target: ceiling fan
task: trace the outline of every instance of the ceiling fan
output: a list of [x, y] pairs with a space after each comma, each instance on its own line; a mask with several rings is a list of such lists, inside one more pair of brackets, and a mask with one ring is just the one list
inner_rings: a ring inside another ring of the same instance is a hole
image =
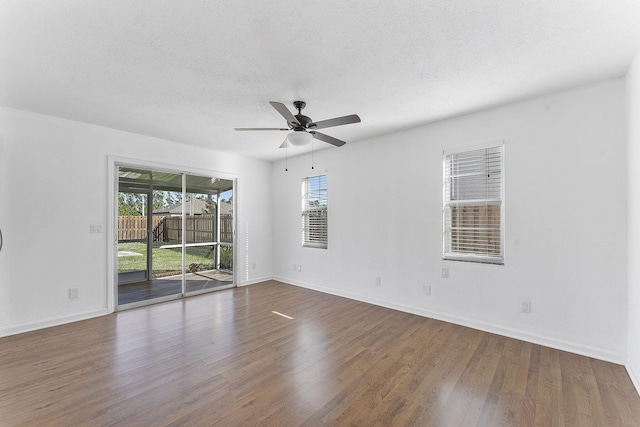
[[339, 147], [345, 144], [346, 142], [322, 133], [315, 131], [320, 129], [361, 122], [359, 116], [355, 114], [315, 122], [307, 116], [301, 114], [301, 110], [305, 108], [306, 104], [304, 101], [294, 101], [294, 107], [298, 110], [298, 114], [294, 115], [289, 110], [283, 103], [270, 101], [270, 104], [286, 119], [288, 128], [235, 128], [236, 131], [268, 131], [272, 130], [283, 131], [291, 131], [280, 146], [280, 148], [285, 148], [289, 146], [301, 146], [310, 142], [314, 138], [333, 145]]

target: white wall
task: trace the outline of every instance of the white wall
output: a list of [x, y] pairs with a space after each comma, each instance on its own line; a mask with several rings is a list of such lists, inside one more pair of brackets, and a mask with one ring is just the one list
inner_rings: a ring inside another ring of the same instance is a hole
[[635, 384], [637, 390], [640, 390], [640, 51], [631, 66], [627, 75], [628, 145], [628, 241], [628, 350], [627, 368]]
[[[287, 173], [282, 162], [274, 163], [272, 172], [274, 193], [274, 275], [283, 281], [483, 329], [619, 363], [625, 361], [627, 333], [626, 204], [626, 154], [625, 81], [616, 79], [429, 125], [378, 138], [320, 151], [315, 154], [315, 171], [328, 171], [329, 211], [329, 250], [302, 248], [300, 244], [300, 179], [312, 173], [308, 155], [289, 159]], [[506, 155], [506, 264], [499, 266], [441, 260], [442, 150], [504, 139]], [[520, 314], [520, 299], [532, 300], [532, 314]], [[422, 293], [423, 283], [432, 285], [430, 297]], [[449, 279], [440, 278], [442, 267], [449, 267]], [[293, 264], [302, 265], [302, 272], [293, 272]], [[381, 276], [382, 286], [375, 286], [375, 277]]]
[[[81, 123], [0, 107], [0, 225], [4, 238], [4, 246], [0, 254], [0, 336], [102, 314], [108, 312], [107, 253], [107, 234], [89, 234], [90, 223], [101, 223], [105, 231], [108, 220], [108, 156], [114, 156], [237, 175], [237, 238], [239, 242], [236, 268], [240, 286], [272, 277], [271, 232], [271, 167], [269, 163]], [[79, 300], [68, 301], [68, 288], [79, 288]], [[256, 264], [256, 269], [246, 269], [247, 261]]]

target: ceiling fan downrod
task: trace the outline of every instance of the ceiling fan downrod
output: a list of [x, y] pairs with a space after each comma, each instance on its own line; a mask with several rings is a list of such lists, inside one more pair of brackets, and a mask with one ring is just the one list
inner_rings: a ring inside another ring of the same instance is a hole
[[294, 101], [293, 103], [295, 108], [298, 110], [298, 114], [301, 114], [301, 110], [305, 108], [306, 106], [306, 102], [302, 101]]

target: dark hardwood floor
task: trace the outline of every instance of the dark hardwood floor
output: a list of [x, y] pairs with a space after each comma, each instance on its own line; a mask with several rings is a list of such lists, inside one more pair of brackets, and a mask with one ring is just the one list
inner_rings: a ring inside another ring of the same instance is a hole
[[271, 281], [122, 312], [103, 317], [0, 339], [0, 426], [312, 426], [640, 426], [640, 398], [622, 366], [476, 330]]

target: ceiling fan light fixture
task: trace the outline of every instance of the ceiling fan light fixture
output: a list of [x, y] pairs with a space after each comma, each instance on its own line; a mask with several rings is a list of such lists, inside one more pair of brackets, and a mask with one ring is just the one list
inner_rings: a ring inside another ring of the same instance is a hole
[[287, 135], [287, 139], [290, 144], [294, 146], [302, 146], [310, 143], [313, 138], [313, 135], [303, 130], [293, 131]]

